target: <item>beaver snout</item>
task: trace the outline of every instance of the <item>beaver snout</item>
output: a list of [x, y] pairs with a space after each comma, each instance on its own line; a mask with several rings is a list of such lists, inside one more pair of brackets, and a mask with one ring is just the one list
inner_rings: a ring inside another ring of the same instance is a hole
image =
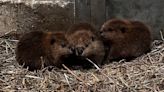
[[84, 47], [80, 47], [76, 48], [76, 55], [78, 56], [82, 55], [83, 51], [84, 51]]

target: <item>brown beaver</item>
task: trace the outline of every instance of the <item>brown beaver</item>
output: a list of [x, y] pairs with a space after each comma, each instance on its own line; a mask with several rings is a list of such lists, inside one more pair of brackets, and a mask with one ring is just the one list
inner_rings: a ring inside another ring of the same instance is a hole
[[100, 65], [102, 64], [104, 58], [105, 52], [103, 43], [98, 36], [96, 32], [96, 31], [93, 26], [88, 23], [79, 23], [72, 25], [66, 33], [67, 34], [67, 38], [71, 47], [72, 47], [74, 54], [74, 58], [73, 56], [74, 60], [76, 58], [75, 62], [73, 63], [81, 66], [84, 68], [91, 68], [89, 67], [94, 66], [88, 61], [86, 61], [86, 58], [88, 58], [94, 62], [95, 64]]
[[65, 34], [62, 32], [47, 32], [37, 31], [33, 31], [28, 33], [23, 36], [22, 37], [19, 41], [16, 48], [16, 58], [17, 62], [21, 65], [24, 65], [24, 67], [29, 67], [29, 70], [34, 71], [32, 70], [41, 69], [42, 65], [49, 66], [54, 66], [61, 67], [62, 62], [63, 62], [62, 60], [70, 54], [72, 54], [71, 50], [67, 48], [67, 44], [68, 44], [66, 37], [65, 39]]
[[151, 35], [149, 27], [143, 23], [139, 21], [128, 20], [124, 19], [113, 19], [106, 21], [102, 26], [100, 32], [102, 38], [105, 44], [109, 49], [108, 50], [108, 56], [110, 60], [115, 59], [126, 59], [130, 60], [143, 54], [149, 51], [150, 51], [151, 43]]

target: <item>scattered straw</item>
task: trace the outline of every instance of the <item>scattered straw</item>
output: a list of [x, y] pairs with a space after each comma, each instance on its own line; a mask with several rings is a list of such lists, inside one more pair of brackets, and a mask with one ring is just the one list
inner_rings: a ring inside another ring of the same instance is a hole
[[160, 32], [161, 38], [164, 42], [164, 38], [163, 34], [164, 30], [162, 28]]
[[67, 67], [63, 64], [61, 65], [70, 73], [78, 80], [85, 84], [85, 85], [89, 85], [91, 84], [87, 83], [79, 77], [74, 73], [72, 72], [74, 71], [72, 71]]
[[15, 50], [16, 44], [18, 41], [16, 40], [0, 38], [0, 51], [1, 49], [0, 56], [0, 91], [4, 92], [23, 91], [23, 92], [30, 91], [34, 92], [41, 91], [47, 92], [48, 91], [53, 92], [51, 91], [62, 92], [84, 92], [88, 91], [97, 92], [163, 92], [164, 90], [163, 85], [164, 87], [164, 77], [163, 79], [164, 73], [164, 42], [162, 41], [154, 41], [153, 44], [152, 51], [148, 53], [129, 62], [124, 61], [114, 62], [104, 65], [101, 68], [98, 66], [92, 61], [88, 59], [88, 61], [91, 61], [93, 65], [96, 69], [82, 70], [71, 70], [67, 67], [64, 65], [62, 66], [66, 69], [65, 70], [61, 69], [58, 69], [54, 68], [53, 70], [49, 71], [48, 72], [48, 68], [44, 68], [41, 70], [35, 71], [33, 72], [29, 71], [18, 64], [15, 59]]

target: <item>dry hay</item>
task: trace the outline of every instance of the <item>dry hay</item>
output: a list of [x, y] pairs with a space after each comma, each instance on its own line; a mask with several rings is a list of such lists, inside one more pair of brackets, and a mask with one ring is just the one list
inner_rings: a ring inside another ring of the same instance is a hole
[[44, 69], [33, 72], [27, 70], [18, 65], [15, 59], [15, 55], [14, 53], [17, 40], [14, 40], [1, 38], [0, 41], [0, 51], [1, 49], [0, 58], [0, 91], [10, 92], [13, 91], [48, 91], [81, 92], [85, 91], [102, 92], [155, 92], [164, 90], [164, 55], [164, 42], [160, 41], [156, 41], [153, 43], [153, 47], [151, 52], [147, 54], [137, 58], [134, 60], [130, 62], [126, 62], [123, 60], [119, 62], [115, 62], [108, 64], [105, 65], [98, 70], [98, 69], [83, 70], [55, 69], [51, 70], [53, 71], [48, 71], [46, 68]]

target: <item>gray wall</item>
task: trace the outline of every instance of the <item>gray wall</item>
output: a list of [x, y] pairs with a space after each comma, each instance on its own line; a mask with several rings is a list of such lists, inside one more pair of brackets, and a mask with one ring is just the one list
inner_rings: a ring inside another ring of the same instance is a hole
[[[73, 24], [74, 20], [74, 3], [71, 3], [65, 4], [65, 7], [60, 6], [64, 4], [61, 3], [57, 4], [55, 2], [56, 0], [53, 0], [54, 2], [46, 3], [41, 2], [43, 3], [38, 2], [32, 3], [32, 0], [22, 0], [22, 2], [16, 2], [18, 0], [13, 0], [14, 2], [1, 2], [4, 0], [0, 0], [0, 36], [2, 36], [6, 33], [12, 32], [13, 31], [26, 32], [39, 30], [42, 31], [64, 31], [68, 29], [71, 24]], [[70, 1], [68, 0], [62, 0], [63, 2], [66, 1]], [[45, 1], [47, 0], [43, 0], [41, 1]]]
[[[68, 7], [62, 9], [55, 6], [47, 5], [42, 4], [38, 6], [31, 4], [32, 2], [33, 4], [32, 0], [21, 0], [22, 2], [30, 4], [33, 8], [35, 12], [36, 10], [40, 16], [41, 14], [41, 16], [40, 20], [44, 20], [43, 27], [43, 29], [56, 30], [65, 30], [74, 22], [89, 22], [93, 24], [98, 30], [104, 22], [109, 19], [114, 18], [124, 18], [136, 20], [139, 20], [149, 25], [152, 29], [152, 34], [154, 39], [159, 39], [161, 38], [160, 34], [160, 30], [164, 28], [164, 0], [60, 0], [63, 1], [69, 1], [72, 3], [68, 4]], [[0, 11], [6, 11], [6, 8], [0, 8]], [[34, 0], [37, 1], [48, 1], [46, 0]], [[17, 7], [20, 12], [22, 8], [18, 7]], [[55, 2], [57, 0], [47, 0]], [[12, 17], [12, 13], [8, 15]], [[25, 13], [23, 13], [27, 15], [29, 14]], [[58, 19], [54, 18], [56, 17], [60, 19]], [[25, 12], [24, 10], [23, 8], [23, 12]], [[2, 15], [6, 15], [2, 13]], [[19, 19], [21, 18], [17, 16]], [[4, 24], [2, 23], [0, 22], [0, 24]], [[0, 0], [0, 1], [4, 1], [2, 0]], [[17, 13], [14, 11], [13, 11], [13, 12]], [[18, 15], [20, 15], [19, 12]], [[164, 36], [164, 31], [163, 34]]]
[[[164, 29], [164, 0], [75, 0], [76, 11], [76, 21], [85, 21], [89, 22], [93, 24], [99, 29], [103, 23], [104, 22], [109, 19], [114, 18], [125, 18], [134, 20], [138, 20], [143, 22], [149, 25], [152, 29], [152, 34], [154, 39], [159, 39], [161, 38], [160, 34], [160, 30], [163, 29]], [[164, 31], [163, 34], [164, 36]]]
[[[160, 34], [160, 30], [163, 29], [164, 29], [164, 0], [106, 0], [106, 19], [115, 18], [126, 18], [131, 19], [138, 20], [142, 21], [151, 26], [152, 30], [152, 34], [154, 38], [155, 39], [159, 39], [161, 38]], [[164, 36], [164, 31], [163, 34]]]

